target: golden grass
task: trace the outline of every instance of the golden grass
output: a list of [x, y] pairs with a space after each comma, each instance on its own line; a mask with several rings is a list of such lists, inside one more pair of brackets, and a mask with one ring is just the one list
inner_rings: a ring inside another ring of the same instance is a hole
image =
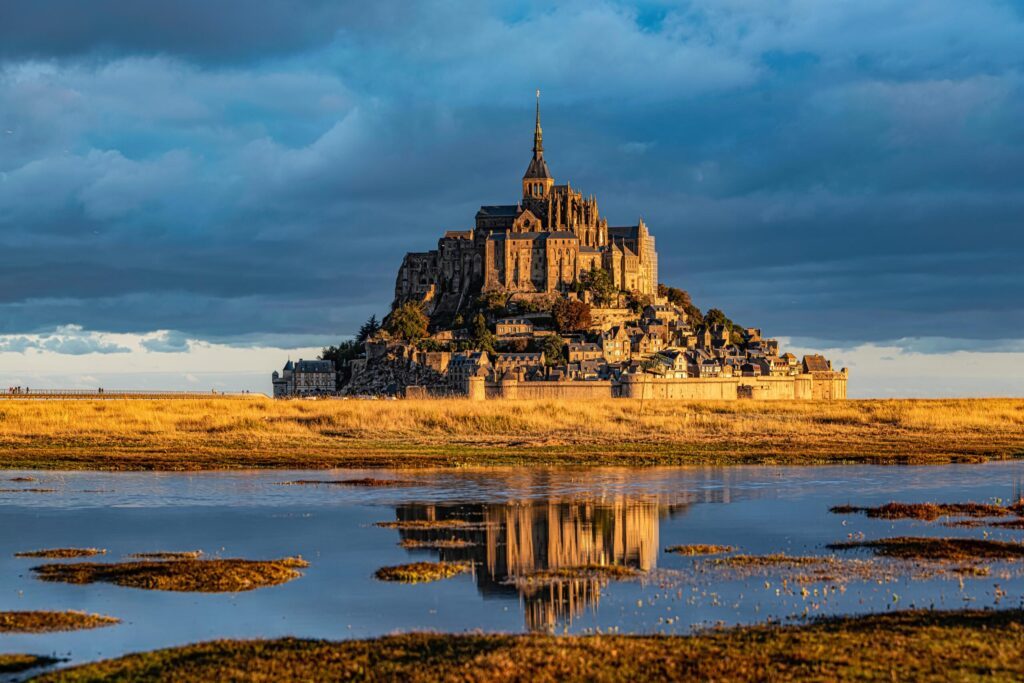
[[683, 464], [875, 462], [887, 463], [971, 461], [1024, 455], [1024, 399], [884, 400], [820, 402], [564, 401], [471, 401], [459, 399], [391, 401], [277, 401], [261, 398], [212, 398], [189, 400], [0, 400], [0, 468], [182, 469], [268, 467], [388, 466], [392, 467], [536, 464]]
[[206, 560], [186, 558], [164, 561], [144, 561], [109, 563], [48, 564], [31, 568], [39, 579], [46, 581], [85, 584], [99, 582], [144, 589], [184, 592], [239, 592], [282, 584], [302, 576], [298, 569], [307, 567], [308, 563], [300, 558], [288, 558], [266, 561], [235, 559]]
[[120, 623], [120, 619], [97, 614], [93, 614], [77, 611], [12, 611], [8, 612], [0, 612], [0, 633], [38, 633], [64, 631], [70, 631], [103, 627]]
[[375, 639], [334, 642], [288, 638], [276, 640], [223, 640], [126, 656], [49, 673], [37, 680], [51, 682], [176, 680], [185, 683], [224, 680], [243, 681], [354, 680], [367, 681], [535, 683], [562, 681], [939, 681], [956, 680], [1019, 681], [1024, 675], [1024, 611], [1009, 610], [944, 612], [914, 611], [819, 621], [799, 626], [759, 626], [713, 631], [693, 636], [599, 636], [577, 637], [485, 635], [404, 634]]

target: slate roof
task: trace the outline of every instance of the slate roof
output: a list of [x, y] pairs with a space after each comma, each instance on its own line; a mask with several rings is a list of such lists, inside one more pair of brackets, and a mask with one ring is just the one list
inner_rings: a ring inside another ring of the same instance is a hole
[[518, 205], [482, 205], [477, 213], [477, 217], [514, 217], [518, 215], [521, 207]]
[[296, 372], [309, 373], [334, 373], [334, 362], [329, 360], [300, 360], [293, 365]]
[[548, 167], [542, 155], [536, 154], [531, 160], [526, 172], [523, 177], [526, 179], [548, 179], [552, 177]]

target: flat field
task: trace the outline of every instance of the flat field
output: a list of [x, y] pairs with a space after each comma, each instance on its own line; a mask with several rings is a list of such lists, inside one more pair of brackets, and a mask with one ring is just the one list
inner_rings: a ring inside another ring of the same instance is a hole
[[938, 463], [1024, 457], [1024, 399], [874, 400], [823, 402], [546, 401], [474, 402], [459, 399], [392, 401], [329, 400], [275, 401], [264, 397], [194, 399], [0, 400], [0, 468], [41, 469], [179, 470], [244, 468], [411, 467], [494, 465], [666, 465], [884, 463]]

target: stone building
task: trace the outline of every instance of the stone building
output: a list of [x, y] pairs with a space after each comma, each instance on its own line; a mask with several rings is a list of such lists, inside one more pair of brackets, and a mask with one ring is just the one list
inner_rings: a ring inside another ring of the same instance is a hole
[[335, 394], [337, 390], [337, 374], [333, 360], [300, 360], [294, 363], [290, 360], [286, 363], [281, 373], [276, 371], [272, 372], [273, 397], [278, 398], [312, 396]]
[[641, 219], [634, 225], [610, 226], [607, 218], [600, 215], [597, 200], [572, 187], [570, 183], [556, 184], [544, 156], [538, 93], [533, 152], [522, 182], [522, 196], [516, 204], [480, 206], [473, 229], [444, 232], [436, 250], [406, 254], [396, 280], [395, 301], [424, 301], [428, 313], [456, 313], [481, 292], [497, 291], [526, 295], [566, 292], [586, 271], [600, 268], [608, 271], [617, 289], [653, 296], [657, 290], [658, 277], [655, 239]]

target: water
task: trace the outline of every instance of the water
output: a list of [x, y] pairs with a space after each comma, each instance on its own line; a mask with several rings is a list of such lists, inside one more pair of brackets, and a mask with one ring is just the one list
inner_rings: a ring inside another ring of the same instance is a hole
[[[835, 592], [817, 593], [835, 582], [807, 584], [808, 594], [774, 576], [736, 576], [709, 568], [707, 560], [663, 553], [669, 544], [722, 543], [751, 554], [831, 555], [824, 545], [857, 536], [936, 535], [1022, 540], [1024, 531], [944, 527], [939, 523], [876, 520], [827, 512], [833, 504], [941, 501], [1008, 502], [1021, 494], [1024, 462], [928, 467], [767, 467], [624, 469], [459, 470], [400, 472], [343, 470], [307, 472], [269, 471], [192, 474], [4, 472], [0, 488], [51, 488], [54, 493], [0, 492], [0, 610], [77, 609], [120, 617], [124, 623], [110, 628], [57, 634], [0, 635], [0, 652], [55, 654], [73, 663], [215, 638], [295, 636], [334, 639], [369, 637], [410, 630], [582, 633], [686, 633], [703, 626], [797, 619], [822, 614], [854, 614], [912, 607], [1019, 607], [1024, 580], [1013, 564], [994, 564], [991, 576], [963, 580], [949, 576], [917, 580], [905, 576], [896, 581], [852, 580]], [[311, 563], [302, 577], [284, 585], [235, 594], [202, 594], [147, 591], [102, 584], [70, 585], [37, 581], [29, 568], [52, 560], [15, 558], [13, 553], [43, 548], [94, 546], [109, 550], [95, 561], [115, 561], [136, 552], [203, 549], [207, 556], [265, 559], [301, 555]], [[638, 580], [606, 583], [580, 578], [555, 587], [518, 584], [514, 580], [537, 569], [593, 563], [623, 564], [643, 571]], [[474, 572], [436, 583], [405, 585], [377, 581], [372, 574], [381, 566], [438, 559], [474, 561]], [[295, 479], [342, 479], [368, 476], [406, 480], [413, 485], [391, 489], [279, 485]], [[459, 518], [475, 524], [466, 530], [401, 531], [373, 526], [378, 520]], [[475, 542], [473, 547], [441, 550], [403, 550], [400, 539], [454, 538]], [[34, 476], [32, 483], [4, 482], [14, 476]]]

